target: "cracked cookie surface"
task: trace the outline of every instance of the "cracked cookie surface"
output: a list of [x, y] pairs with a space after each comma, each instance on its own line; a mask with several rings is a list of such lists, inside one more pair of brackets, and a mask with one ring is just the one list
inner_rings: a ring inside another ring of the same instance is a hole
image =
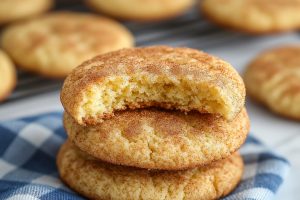
[[245, 107], [233, 121], [229, 122], [222, 118], [209, 114], [201, 114], [197, 112], [190, 112], [188, 115], [178, 111], [164, 111], [152, 109], [146, 109], [118, 112], [113, 118], [106, 120], [98, 125], [85, 127], [77, 124], [66, 112], [64, 116], [64, 126], [70, 139], [82, 150], [91, 155], [107, 162], [121, 165], [132, 166], [141, 168], [175, 170], [191, 168], [197, 166], [205, 165], [228, 156], [238, 149], [239, 149], [245, 140], [249, 130], [249, 120]]
[[72, 12], [58, 12], [47, 14], [35, 19], [26, 20], [8, 27], [4, 31], [1, 38], [2, 47], [23, 70], [34, 72], [47, 77], [62, 78], [66, 76], [76, 67], [86, 60], [100, 54], [124, 48], [134, 46], [133, 37], [129, 31], [121, 24], [108, 18], [102, 17], [96, 15]]
[[207, 18], [213, 22], [222, 26], [231, 28], [236, 30], [254, 34], [264, 34], [278, 32], [289, 31], [299, 29], [300, 25], [300, 15], [299, 11], [300, 7], [300, 0], [203, 0], [201, 3], [201, 9], [203, 13]]
[[276, 113], [289, 118], [300, 120], [300, 46], [286, 46], [268, 50], [260, 55], [252, 61], [246, 70], [244, 77], [245, 82], [249, 96], [266, 106]]
[[229, 121], [235, 118], [244, 106], [245, 94], [245, 87], [242, 79], [234, 68], [228, 63], [218, 58], [194, 49], [180, 47], [176, 48], [165, 46], [153, 46], [141, 48], [129, 48], [100, 55], [84, 63], [72, 71], [65, 81], [61, 93], [61, 101], [66, 111], [81, 125], [94, 125], [100, 123], [105, 119], [112, 117], [116, 111], [141, 108], [157, 107], [169, 110], [179, 110], [184, 112], [195, 111], [202, 113], [208, 113], [217, 114], [225, 118]]
[[164, 171], [148, 170], [112, 165], [94, 159], [76, 148], [71, 142], [67, 141], [61, 148], [57, 158], [57, 162], [60, 176], [65, 183], [73, 189], [86, 197], [93, 199], [100, 199], [123, 200], [125, 199], [138, 200], [142, 199], [147, 200], [207, 200], [217, 199], [230, 193], [236, 186], [240, 180], [243, 172], [243, 162], [241, 156], [236, 153], [223, 160], [212, 163], [204, 167], [181, 171]]

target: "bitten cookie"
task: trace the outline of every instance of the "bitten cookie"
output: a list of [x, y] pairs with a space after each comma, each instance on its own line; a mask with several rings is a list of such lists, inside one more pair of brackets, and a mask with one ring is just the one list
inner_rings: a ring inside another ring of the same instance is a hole
[[243, 172], [243, 161], [239, 154], [234, 154], [227, 159], [216, 162], [204, 167], [183, 171], [164, 171], [146, 170], [134, 168], [111, 165], [97, 160], [80, 151], [73, 145], [69, 141], [62, 146], [59, 152], [57, 160], [58, 169], [62, 180], [74, 190], [88, 198], [93, 199], [101, 199], [122, 200], [127, 199], [138, 200], [142, 199], [147, 200], [153, 199], [158, 200], [181, 200], [185, 199], [194, 200], [208, 200], [217, 199], [230, 193], [236, 186], [240, 180]]
[[249, 121], [247, 113], [244, 108], [232, 122], [228, 122], [222, 118], [209, 114], [200, 114], [197, 112], [193, 112], [186, 115], [179, 111], [162, 112], [158, 110], [147, 110], [125, 111], [118, 113], [112, 118], [103, 122], [96, 126], [85, 127], [77, 124], [69, 115], [65, 113], [64, 118], [64, 126], [71, 141], [82, 150], [101, 160], [115, 164], [150, 169], [179, 170], [208, 164], [214, 161], [227, 157], [238, 149], [244, 142], [249, 131]]
[[44, 12], [51, 8], [53, 3], [53, 0], [1, 0], [0, 3], [0, 25], [5, 24], [14, 21], [18, 20], [35, 16]]
[[131, 33], [123, 26], [117, 22], [106, 18], [90, 14], [84, 14], [68, 12], [59, 12], [42, 16], [38, 18], [25, 21], [7, 28], [2, 35], [1, 41], [3, 47], [18, 65], [25, 70], [34, 72], [49, 77], [65, 77], [77, 66], [86, 60], [100, 54], [119, 49], [132, 46], [134, 42]]
[[113, 115], [115, 111], [124, 110], [128, 108], [133, 109], [150, 107], [154, 106], [166, 109], [175, 109], [187, 112], [192, 110], [196, 110], [203, 113], [209, 113], [218, 114], [229, 120], [234, 119], [244, 106], [245, 94], [245, 89], [243, 81], [239, 75], [230, 64], [222, 60], [200, 51], [187, 48], [175, 48], [163, 46], [152, 46], [154, 47], [134, 48], [121, 50], [98, 56], [84, 63], [73, 71], [66, 79], [63, 86], [61, 94], [61, 100], [65, 109], [78, 123], [83, 125], [90, 124], [96, 124]]
[[0, 101], [5, 99], [8, 96], [15, 86], [17, 81], [16, 74], [15, 66], [14, 65], [8, 56], [1, 50], [0, 51]]
[[300, 0], [203, 0], [201, 4], [203, 14], [210, 20], [222, 26], [229, 27], [241, 31], [258, 34], [267, 33], [280, 32], [294, 30], [300, 28]]
[[275, 112], [288, 117], [300, 120], [300, 50], [300, 46], [287, 46], [269, 50], [258, 56], [248, 67], [245, 73], [245, 81], [248, 94], [255, 99], [269, 107], [269, 108]]
[[140, 0], [125, 0], [127, 1], [121, 0], [86, 0], [87, 4], [93, 9], [107, 14], [118, 18], [134, 20], [139, 21], [153, 21], [167, 19], [181, 14], [189, 8], [194, 4], [195, 0], [152, 0], [148, 1]]

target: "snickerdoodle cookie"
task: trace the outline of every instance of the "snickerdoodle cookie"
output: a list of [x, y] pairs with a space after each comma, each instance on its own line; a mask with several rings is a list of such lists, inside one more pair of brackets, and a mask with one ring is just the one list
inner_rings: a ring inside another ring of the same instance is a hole
[[134, 20], [141, 21], [153, 21], [167, 19], [181, 14], [189, 8], [194, 4], [195, 0], [146, 0], [148, 1], [142, 0], [108, 0], [86, 0], [87, 4], [93, 9], [107, 14], [118, 18]]
[[249, 121], [246, 109], [243, 109], [233, 121], [229, 122], [222, 118], [209, 114], [201, 114], [197, 112], [191, 112], [187, 115], [178, 111], [142, 110], [124, 111], [115, 114], [113, 118], [106, 120], [99, 125], [86, 127], [78, 125], [66, 112], [64, 116], [64, 126], [71, 141], [82, 150], [101, 160], [115, 164], [151, 169], [177, 170], [191, 168], [197, 166], [205, 165], [217, 160], [227, 157], [238, 149], [244, 142], [249, 130]]
[[73, 71], [66, 79], [61, 92], [61, 101], [66, 111], [81, 125], [94, 124], [100, 123], [104, 119], [112, 116], [115, 112], [120, 110], [142, 108], [157, 106], [166, 109], [175, 109], [187, 112], [192, 110], [196, 110], [203, 113], [210, 113], [217, 114], [229, 120], [233, 120], [243, 107], [245, 98], [245, 87], [242, 79], [236, 71], [229, 63], [205, 53], [197, 50], [186, 48], [175, 48], [163, 46], [152, 46], [154, 47], [136, 48], [125, 49], [101, 55], [87, 61]]
[[31, 71], [49, 77], [66, 77], [73, 69], [84, 61], [97, 55], [119, 49], [133, 46], [133, 38], [130, 32], [123, 26], [117, 22], [110, 19], [90, 14], [83, 14], [71, 12], [59, 12], [45, 15], [38, 18], [25, 21], [11, 26], [4, 30], [1, 40], [3, 47], [17, 64], [24, 70]]
[[0, 24], [5, 24], [14, 21], [26, 18], [32, 17], [36, 15], [40, 14], [50, 9], [53, 3], [53, 0], [1, 0], [0, 3]]
[[230, 193], [236, 186], [240, 180], [243, 172], [243, 162], [241, 156], [237, 153], [225, 159], [200, 168], [196, 168], [184, 171], [164, 171], [148, 170], [112, 165], [96, 160], [82, 152], [69, 142], [62, 146], [58, 155], [57, 162], [59, 172], [62, 179], [66, 184], [79, 193], [90, 199], [101, 199], [122, 200], [126, 199], [137, 200], [145, 199], [143, 200], [181, 200], [185, 199], [194, 200], [208, 200], [217, 199]]
[[16, 84], [17, 79], [16, 76], [16, 72], [14, 64], [12, 62], [8, 56], [1, 50], [0, 51], [0, 101], [5, 99], [10, 93]]
[[300, 120], [300, 46], [286, 46], [284, 47], [276, 48], [265, 52], [257, 57], [248, 67], [245, 73], [245, 81], [248, 94], [255, 99], [269, 107], [273, 111], [287, 117]]
[[201, 4], [203, 14], [209, 19], [214, 22], [223, 26], [232, 28], [241, 31], [258, 34], [263, 33], [267, 33], [287, 31], [294, 30], [300, 28], [300, 0], [203, 0]]

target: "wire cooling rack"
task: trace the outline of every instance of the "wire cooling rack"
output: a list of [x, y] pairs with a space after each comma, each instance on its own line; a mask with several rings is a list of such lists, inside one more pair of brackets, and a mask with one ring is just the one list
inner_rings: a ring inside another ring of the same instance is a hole
[[[204, 50], [221, 46], [231, 43], [248, 41], [254, 38], [237, 33], [226, 31], [211, 24], [201, 17], [201, 15], [198, 10], [194, 8], [189, 11], [185, 14], [177, 18], [163, 22], [147, 23], [121, 22], [129, 28], [134, 35], [136, 40], [136, 46], [160, 45], [183, 46]], [[32, 74], [19, 71], [18, 74], [18, 84], [11, 96], [4, 103], [15, 101], [29, 97], [53, 91], [60, 89], [63, 81], [61, 80], [51, 80]], [[68, 10], [84, 12], [89, 12], [88, 10], [80, 0], [62, 0], [57, 2], [55, 10]]]

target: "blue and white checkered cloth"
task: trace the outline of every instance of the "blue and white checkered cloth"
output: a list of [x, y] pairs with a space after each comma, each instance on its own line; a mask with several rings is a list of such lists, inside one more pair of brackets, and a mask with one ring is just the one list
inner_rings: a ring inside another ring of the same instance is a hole
[[[45, 199], [84, 199], [70, 190], [62, 183], [58, 177], [55, 158], [60, 145], [65, 141], [66, 135], [62, 126], [62, 113], [50, 113], [41, 115], [10, 121], [0, 123], [0, 199], [24, 199], [28, 200]], [[245, 144], [240, 151], [243, 157], [245, 164], [245, 171], [241, 182], [234, 192], [225, 198], [225, 200], [263, 200], [272, 199], [280, 186], [283, 183], [289, 169], [289, 164], [287, 160], [275, 154], [250, 135]]]

